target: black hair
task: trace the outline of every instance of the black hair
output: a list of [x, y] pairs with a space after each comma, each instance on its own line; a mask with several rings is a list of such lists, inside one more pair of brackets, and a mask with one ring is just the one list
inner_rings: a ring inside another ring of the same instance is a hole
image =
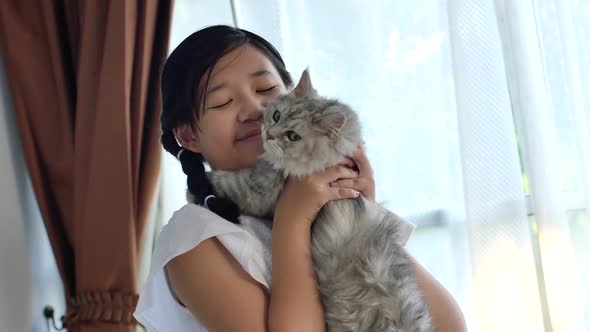
[[[213, 189], [207, 178], [203, 163], [205, 160], [201, 154], [182, 149], [178, 144], [172, 130], [182, 125], [188, 125], [198, 130], [198, 122], [200, 115], [200, 108], [204, 109], [207, 86], [213, 68], [220, 58], [239, 47], [246, 44], [254, 47], [263, 53], [271, 62], [277, 70], [286, 88], [292, 86], [292, 79], [278, 51], [265, 39], [249, 31], [223, 25], [216, 25], [194, 32], [175, 48], [166, 61], [162, 72], [161, 83], [163, 108], [160, 120], [162, 132], [161, 142], [166, 151], [179, 158], [183, 171], [187, 176], [188, 191], [193, 195], [196, 204], [202, 205], [206, 204], [211, 211], [232, 222], [238, 223], [239, 209], [235, 203], [227, 199], [212, 197]], [[207, 74], [203, 89], [198, 89], [203, 76]]]

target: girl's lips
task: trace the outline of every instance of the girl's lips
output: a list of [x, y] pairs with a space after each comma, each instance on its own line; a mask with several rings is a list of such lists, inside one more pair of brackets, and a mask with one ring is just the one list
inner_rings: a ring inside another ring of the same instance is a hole
[[243, 142], [256, 140], [260, 138], [261, 131], [262, 130], [258, 129], [251, 132], [236, 140], [238, 142]]

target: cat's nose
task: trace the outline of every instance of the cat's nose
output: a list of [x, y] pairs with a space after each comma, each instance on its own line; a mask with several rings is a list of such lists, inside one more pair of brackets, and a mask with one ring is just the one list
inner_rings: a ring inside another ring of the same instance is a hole
[[266, 140], [271, 140], [275, 138], [270, 134], [270, 133], [268, 130], [266, 133]]

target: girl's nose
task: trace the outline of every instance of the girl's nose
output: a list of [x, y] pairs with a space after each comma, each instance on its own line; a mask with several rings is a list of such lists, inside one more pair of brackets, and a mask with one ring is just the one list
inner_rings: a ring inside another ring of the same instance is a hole
[[255, 122], [259, 122], [262, 118], [263, 113], [261, 109], [251, 109], [249, 110], [245, 110], [241, 111], [238, 115], [238, 121], [243, 122], [250, 122], [254, 121]]
[[242, 108], [242, 109], [238, 115], [238, 119], [240, 122], [259, 121], [262, 119], [263, 113], [262, 113], [269, 101], [259, 96], [252, 96], [247, 99]]

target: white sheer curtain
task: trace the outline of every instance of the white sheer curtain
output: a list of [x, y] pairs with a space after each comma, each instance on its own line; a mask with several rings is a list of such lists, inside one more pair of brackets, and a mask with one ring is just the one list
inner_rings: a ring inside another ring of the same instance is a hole
[[[214, 23], [234, 24], [261, 34], [279, 49], [295, 79], [309, 65], [314, 83], [320, 93], [338, 98], [352, 105], [361, 115], [370, 159], [375, 169], [378, 198], [391, 210], [419, 225], [407, 248], [455, 296], [466, 316], [470, 331], [590, 331], [590, 286], [585, 281], [590, 280], [590, 98], [590, 47], [585, 38], [590, 32], [590, 0], [416, 0], [412, 1], [304, 0], [258, 0], [210, 1], [177, 0], [171, 48], [192, 31]], [[163, 177], [162, 204], [168, 212], [183, 204], [185, 181], [179, 166], [166, 155]]]

